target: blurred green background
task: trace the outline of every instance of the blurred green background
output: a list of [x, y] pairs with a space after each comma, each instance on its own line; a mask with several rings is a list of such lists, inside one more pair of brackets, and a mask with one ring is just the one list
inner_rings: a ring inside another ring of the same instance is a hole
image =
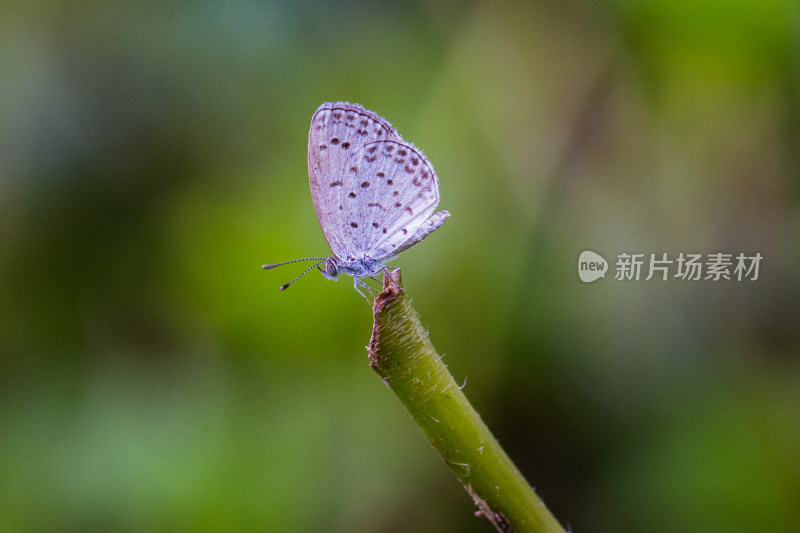
[[[16, 2], [0, 6], [0, 531], [218, 530], [395, 532], [492, 530], [391, 393], [367, 365], [371, 311], [347, 279], [333, 284], [314, 272], [282, 294], [277, 288], [301, 270], [301, 264], [263, 273], [260, 264], [329, 253], [316, 220], [306, 180], [307, 133], [312, 112], [324, 101], [355, 101], [385, 117], [428, 156], [439, 174], [442, 207], [453, 214], [441, 230], [394, 261], [434, 343], [482, 416], [560, 521], [578, 531], [799, 531], [800, 507], [800, 10], [793, 0], [550, 2], [439, 1], [386, 4], [367, 2]], [[613, 261], [618, 253], [760, 253], [764, 257], [757, 282], [614, 281], [580, 282], [576, 257], [589, 248]]]

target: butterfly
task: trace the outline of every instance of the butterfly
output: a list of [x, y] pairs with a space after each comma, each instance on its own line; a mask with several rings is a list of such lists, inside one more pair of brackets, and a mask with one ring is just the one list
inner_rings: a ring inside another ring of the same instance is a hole
[[435, 212], [439, 201], [438, 179], [431, 164], [421, 151], [403, 139], [387, 120], [357, 104], [337, 102], [321, 104], [312, 117], [308, 145], [308, 164], [311, 194], [319, 224], [333, 255], [325, 258], [319, 257], [300, 259], [262, 266], [266, 269], [300, 261], [318, 261], [291, 281], [280, 287], [284, 290], [309, 271], [317, 267], [325, 277], [336, 280], [341, 273], [352, 276], [355, 290], [370, 301], [360, 289], [372, 290], [362, 278], [378, 279], [374, 277], [387, 267], [386, 263], [403, 251], [415, 245], [441, 226], [450, 214], [445, 210]]

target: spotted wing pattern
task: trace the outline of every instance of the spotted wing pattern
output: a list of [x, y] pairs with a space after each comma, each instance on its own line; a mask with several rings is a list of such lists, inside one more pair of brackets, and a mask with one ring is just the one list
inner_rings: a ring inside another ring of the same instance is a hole
[[438, 179], [430, 163], [419, 150], [402, 139], [386, 120], [358, 105], [340, 102], [323, 104], [313, 116], [309, 136], [309, 172], [312, 195], [318, 219], [326, 239], [336, 257], [344, 261], [372, 259], [382, 263], [418, 242], [440, 226], [450, 214], [446, 211], [434, 213], [439, 201]]
[[353, 198], [349, 196], [357, 179], [353, 170], [357, 159], [355, 153], [371, 142], [400, 139], [389, 122], [358, 105], [344, 102], [322, 104], [313, 115], [309, 134], [308, 161], [310, 184], [315, 210], [324, 235], [334, 255], [341, 259], [347, 259], [354, 249], [345, 230], [349, 221], [345, 207]]
[[389, 140], [369, 143], [359, 151], [356, 174], [358, 178], [352, 185], [359, 205], [350, 206], [348, 213], [353, 218], [360, 216], [363, 221], [357, 228], [349, 221], [350, 240], [353, 244], [355, 254], [368, 253], [370, 257], [381, 262], [394, 256], [417, 242], [433, 230], [421, 233], [419, 229], [432, 227], [427, 222], [434, 213], [439, 201], [437, 177], [431, 165], [420, 151], [404, 141]]

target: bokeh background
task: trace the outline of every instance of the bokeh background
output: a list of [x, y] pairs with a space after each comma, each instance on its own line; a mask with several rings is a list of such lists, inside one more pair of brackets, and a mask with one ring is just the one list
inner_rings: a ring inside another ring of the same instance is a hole
[[[492, 531], [394, 396], [367, 365], [371, 309], [346, 280], [334, 284], [313, 272], [282, 294], [277, 288], [301, 270], [301, 264], [263, 273], [262, 263], [327, 254], [307, 186], [306, 147], [310, 115], [323, 101], [355, 101], [385, 117], [430, 158], [439, 174], [442, 202], [453, 215], [439, 231], [395, 261], [432, 340], [486, 422], [560, 521], [577, 532], [666, 531], [787, 532], [800, 528], [800, 8], [793, 0], [737, 1], [701, 0], [496, 2], [491, 0], [396, 2], [29, 2], [11, 0], [0, 6], [0, 531]], [[758, 281], [614, 281], [615, 255], [625, 253], [760, 253], [763, 257]], [[586, 285], [577, 277], [577, 257], [588, 248], [613, 262], [608, 278]]]

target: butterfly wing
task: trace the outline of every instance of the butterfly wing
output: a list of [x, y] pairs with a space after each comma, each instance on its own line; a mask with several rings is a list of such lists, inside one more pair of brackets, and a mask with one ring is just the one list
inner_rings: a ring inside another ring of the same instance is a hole
[[388, 121], [356, 104], [338, 102], [322, 104], [313, 115], [309, 134], [308, 159], [310, 186], [316, 214], [326, 240], [335, 256], [341, 259], [351, 258], [364, 247], [363, 240], [354, 242], [352, 232], [353, 213], [357, 211], [353, 204], [361, 182], [356, 174], [358, 155], [365, 145], [378, 141], [391, 140], [402, 140]]
[[344, 190], [345, 235], [352, 248], [351, 253], [358, 258], [366, 256], [382, 263], [418, 242], [440, 226], [449, 215], [445, 210], [434, 214], [439, 201], [438, 179], [430, 163], [418, 149], [401, 139], [376, 141], [365, 144], [356, 154], [349, 171]]

